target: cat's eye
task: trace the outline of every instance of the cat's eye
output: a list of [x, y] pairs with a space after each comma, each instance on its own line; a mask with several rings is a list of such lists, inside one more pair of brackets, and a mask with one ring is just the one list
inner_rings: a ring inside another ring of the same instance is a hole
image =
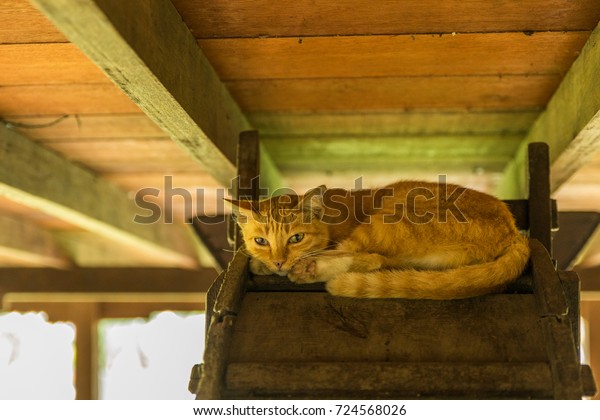
[[255, 237], [254, 240], [258, 245], [265, 246], [269, 244], [269, 243], [265, 238], [259, 237]]
[[293, 244], [300, 242], [304, 237], [304, 233], [297, 233], [289, 238], [288, 243]]

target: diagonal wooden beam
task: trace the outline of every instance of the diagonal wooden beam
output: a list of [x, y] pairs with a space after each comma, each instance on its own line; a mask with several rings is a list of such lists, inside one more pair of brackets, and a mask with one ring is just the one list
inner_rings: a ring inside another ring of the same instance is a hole
[[[228, 185], [236, 174], [234, 165], [237, 140], [240, 132], [251, 128], [246, 118], [197, 44], [195, 39], [169, 0], [32, 0], [33, 4], [37, 7], [75, 44], [94, 62], [98, 65], [113, 82], [178, 144], [205, 167], [222, 185]], [[263, 184], [274, 187], [278, 186], [279, 176], [273, 164], [263, 150], [265, 169]]]
[[497, 192], [502, 198], [524, 198], [527, 194], [525, 173], [526, 169], [527, 144], [533, 142], [547, 142], [550, 147], [551, 175], [551, 188], [553, 193], [600, 150], [600, 23], [590, 36], [579, 56], [566, 75], [544, 111], [533, 125], [512, 162], [507, 166]]
[[0, 125], [0, 195], [16, 202], [66, 221], [83, 229], [126, 246], [164, 263], [191, 268], [197, 266], [197, 260], [193, 249], [185, 237], [178, 232], [178, 226], [158, 223], [148, 224], [135, 223], [133, 219], [138, 210], [125, 192], [86, 169], [72, 163], [51, 151], [44, 148], [18, 133]]
[[60, 268], [64, 269], [70, 267], [72, 263], [64, 252], [57, 244], [50, 233], [40, 228], [16, 218], [0, 215], [0, 266], [3, 262], [6, 264]]

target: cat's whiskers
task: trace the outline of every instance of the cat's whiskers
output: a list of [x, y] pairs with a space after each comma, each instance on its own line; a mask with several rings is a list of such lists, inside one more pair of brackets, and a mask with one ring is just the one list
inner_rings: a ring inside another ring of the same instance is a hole
[[297, 260], [308, 258], [314, 256], [321, 255], [325, 253], [339, 255], [349, 255], [353, 254], [351, 252], [332, 249], [329, 246], [317, 249], [308, 252], [299, 257], [298, 258]]

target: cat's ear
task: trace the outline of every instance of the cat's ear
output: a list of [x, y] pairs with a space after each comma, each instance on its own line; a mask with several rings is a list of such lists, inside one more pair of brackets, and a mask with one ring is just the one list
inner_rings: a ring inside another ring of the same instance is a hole
[[315, 216], [319, 219], [321, 219], [324, 213], [324, 196], [327, 189], [326, 185], [321, 185], [306, 192], [302, 197], [300, 201], [300, 207], [303, 211], [303, 213]]
[[250, 218], [254, 218], [258, 213], [258, 203], [250, 200], [237, 200], [224, 198], [225, 202], [229, 203], [233, 213], [236, 217], [238, 223], [244, 223]]

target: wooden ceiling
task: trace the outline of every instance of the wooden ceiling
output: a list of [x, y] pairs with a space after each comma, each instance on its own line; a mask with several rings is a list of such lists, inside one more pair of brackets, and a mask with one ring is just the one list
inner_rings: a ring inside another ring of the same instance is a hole
[[[405, 177], [432, 179], [443, 173], [450, 180], [510, 198], [525, 195], [521, 187], [526, 142], [544, 140], [551, 144], [556, 195], [561, 209], [600, 211], [600, 167], [599, 142], [600, 78], [594, 71], [600, 62], [600, 3], [596, 0], [450, 1], [412, 0], [379, 2], [351, 0], [333, 2], [244, 0], [130, 0], [0, 0], [0, 117], [8, 127], [1, 128], [0, 225], [26, 232], [24, 241], [0, 232], [0, 265], [156, 265], [195, 266], [200, 245], [180, 229], [187, 215], [182, 198], [165, 196], [165, 182], [192, 193], [194, 205], [188, 212], [209, 214], [221, 211], [217, 190], [234, 174], [235, 138], [240, 129], [255, 128], [261, 132], [266, 184], [302, 190], [318, 184], [352, 187], [360, 176], [365, 187]], [[160, 192], [146, 199], [175, 212], [176, 225], [158, 223], [140, 228], [130, 219], [142, 211], [131, 202], [137, 190], [153, 187]], [[49, 185], [57, 171], [64, 171], [61, 185]], [[31, 248], [38, 241], [49, 244], [44, 249]], [[23, 173], [29, 169], [22, 182], [12, 172]]]

